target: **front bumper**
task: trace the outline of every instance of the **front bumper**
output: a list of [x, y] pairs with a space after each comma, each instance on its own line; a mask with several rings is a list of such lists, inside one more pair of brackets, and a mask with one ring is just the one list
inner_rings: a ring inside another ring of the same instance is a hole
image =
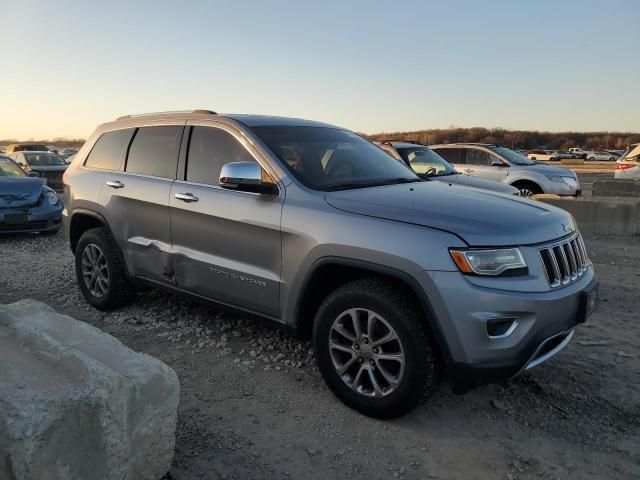
[[[494, 289], [474, 285], [458, 272], [424, 272], [420, 281], [430, 302], [439, 331], [437, 335], [446, 346], [449, 377], [456, 392], [462, 393], [476, 386], [516, 376], [525, 370], [545, 361], [557, 353], [568, 344], [579, 321], [578, 317], [581, 292], [590, 289], [595, 283], [592, 267], [581, 279], [570, 285], [549, 291], [533, 293]], [[493, 338], [488, 334], [487, 323], [496, 319], [517, 319], [517, 327], [507, 335]]]
[[[62, 222], [61, 214], [62, 210], [62, 206], [42, 205], [30, 208], [0, 208], [0, 233], [27, 233], [53, 231], [61, 228]], [[9, 223], [5, 221], [6, 216], [14, 214], [26, 214], [26, 222], [22, 223]]]
[[563, 196], [579, 196], [581, 193], [581, 187], [578, 181], [575, 186], [571, 186], [565, 183], [561, 182], [554, 182], [549, 180], [543, 184], [544, 193], [553, 194]]

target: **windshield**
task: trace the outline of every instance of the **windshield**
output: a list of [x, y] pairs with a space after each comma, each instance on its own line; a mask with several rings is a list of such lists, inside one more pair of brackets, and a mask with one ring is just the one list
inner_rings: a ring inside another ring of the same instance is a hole
[[25, 172], [18, 166], [12, 161], [6, 158], [0, 158], [0, 177], [21, 177], [26, 176]]
[[440, 176], [455, 173], [454, 167], [448, 163], [445, 159], [429, 148], [422, 146], [415, 146], [417, 147], [397, 148], [398, 152], [405, 161], [409, 163], [411, 167], [416, 173], [428, 176]]
[[492, 147], [491, 150], [504, 158], [511, 163], [517, 165], [532, 165], [536, 163], [534, 162], [525, 157], [525, 156], [505, 147]]
[[65, 160], [57, 155], [50, 153], [25, 153], [25, 155], [27, 162], [30, 166], [55, 166], [66, 165]]
[[302, 183], [311, 188], [326, 191], [339, 189], [358, 188], [388, 184], [421, 181], [408, 167], [394, 159], [381, 149], [352, 132], [338, 128], [297, 126], [257, 126], [250, 129], [256, 134]]

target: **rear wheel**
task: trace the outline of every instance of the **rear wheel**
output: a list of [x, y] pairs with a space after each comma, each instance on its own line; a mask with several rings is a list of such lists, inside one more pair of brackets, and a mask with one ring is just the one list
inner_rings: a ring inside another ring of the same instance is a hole
[[589, 157], [588, 160], [591, 161], [595, 161], [595, 158], [593, 157]]
[[421, 317], [423, 313], [412, 297], [396, 285], [380, 280], [366, 279], [352, 282], [337, 289], [323, 303], [318, 311], [314, 324], [313, 340], [317, 363], [324, 380], [336, 396], [347, 405], [367, 415], [379, 418], [394, 418], [405, 414], [437, 389], [442, 375], [442, 364], [429, 332]]
[[77, 279], [82, 292], [88, 302], [93, 306], [101, 310], [112, 310], [123, 306], [129, 303], [135, 295], [135, 290], [126, 273], [115, 244], [107, 230], [103, 228], [94, 228], [84, 232], [77, 244], [75, 254], [75, 263]]

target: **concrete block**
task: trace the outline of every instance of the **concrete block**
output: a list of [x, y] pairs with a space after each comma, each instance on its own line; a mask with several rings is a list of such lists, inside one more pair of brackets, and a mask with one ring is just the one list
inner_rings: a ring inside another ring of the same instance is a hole
[[148, 355], [134, 352], [113, 337], [90, 325], [57, 313], [45, 304], [30, 299], [7, 305], [0, 305], [0, 480], [54, 480], [99, 479], [110, 480], [159, 479], [169, 470], [174, 454], [179, 385], [175, 372], [162, 362]]
[[584, 165], [585, 161], [584, 159], [560, 159], [560, 164], [565, 165]]
[[640, 199], [618, 197], [566, 198], [568, 197], [549, 198], [542, 196], [535, 196], [539, 200], [563, 209], [572, 214], [576, 221], [580, 230], [587, 235], [606, 235], [635, 236], [640, 235]]
[[593, 196], [618, 197], [631, 197], [640, 199], [640, 180], [626, 179], [608, 179], [604, 180], [598, 180], [593, 183]]

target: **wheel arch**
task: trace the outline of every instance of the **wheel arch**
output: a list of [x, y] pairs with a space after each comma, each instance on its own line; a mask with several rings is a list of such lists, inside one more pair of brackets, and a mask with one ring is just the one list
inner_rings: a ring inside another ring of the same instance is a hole
[[104, 227], [111, 233], [111, 231], [106, 221], [103, 216], [93, 211], [82, 209], [75, 209], [72, 214], [69, 223], [69, 241], [71, 250], [74, 254], [79, 240], [83, 233], [90, 229]]
[[314, 263], [307, 274], [300, 289], [300, 294], [296, 302], [294, 312], [294, 323], [296, 332], [304, 340], [310, 340], [316, 313], [322, 302], [332, 291], [351, 281], [363, 278], [378, 278], [387, 280], [403, 286], [416, 301], [424, 313], [423, 317], [433, 337], [440, 354], [446, 364], [450, 363], [452, 357], [434, 310], [427, 296], [416, 279], [406, 272], [390, 267], [371, 262], [340, 257], [323, 257]]

